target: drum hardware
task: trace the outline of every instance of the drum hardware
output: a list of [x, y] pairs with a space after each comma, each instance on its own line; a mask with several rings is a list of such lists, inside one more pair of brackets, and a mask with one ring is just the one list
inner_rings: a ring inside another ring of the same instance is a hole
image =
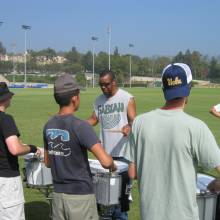
[[29, 188], [36, 189], [46, 197], [44, 198], [48, 201], [49, 205], [49, 219], [52, 220], [52, 197], [53, 187], [49, 185], [47, 186], [38, 186], [30, 185], [27, 183], [26, 182], [26, 187]]
[[113, 215], [112, 211], [112, 207], [114, 206], [105, 206], [98, 204], [97, 203], [98, 211], [100, 218], [99, 220], [112, 220], [112, 215]]
[[111, 220], [113, 215], [112, 210], [113, 207], [120, 204], [121, 191], [122, 183], [122, 173], [127, 171], [128, 169], [128, 164], [120, 161], [114, 161], [117, 167], [117, 171], [115, 172], [109, 172], [109, 170], [102, 167], [98, 160], [93, 160], [89, 159], [89, 163], [92, 175], [92, 179], [94, 187], [98, 209], [98, 212], [101, 220]]
[[[98, 209], [101, 220], [112, 220], [112, 207], [119, 204], [120, 202], [122, 180], [121, 173], [128, 170], [128, 164], [120, 161], [115, 161], [117, 168], [118, 168], [116, 172], [112, 173], [107, 169], [104, 169], [101, 165], [98, 160], [89, 160], [89, 163], [92, 175], [92, 180], [94, 185], [94, 189], [98, 206]], [[50, 169], [45, 167], [45, 165], [43, 162], [43, 158], [37, 158], [29, 155], [25, 160], [26, 179], [27, 181], [26, 186], [32, 188], [36, 188], [44, 195], [50, 206], [50, 219], [52, 219], [52, 196], [51, 194], [53, 190], [52, 184], [52, 177]]]
[[199, 219], [202, 220], [218, 220], [216, 216], [217, 199], [218, 195], [217, 193], [213, 193], [208, 190], [207, 187], [209, 183], [213, 180], [214, 180], [214, 177], [199, 173], [198, 175], [197, 173], [197, 201], [199, 212]]
[[24, 175], [24, 179], [26, 183], [26, 187], [29, 188], [33, 188], [39, 190], [45, 197], [48, 202], [50, 207], [49, 218], [52, 219], [52, 196], [51, 194], [53, 190], [53, 185], [51, 172], [50, 168], [47, 168], [44, 163], [44, 158], [35, 156], [33, 153], [29, 153], [31, 154], [24, 155], [24, 159], [25, 167], [23, 170]]

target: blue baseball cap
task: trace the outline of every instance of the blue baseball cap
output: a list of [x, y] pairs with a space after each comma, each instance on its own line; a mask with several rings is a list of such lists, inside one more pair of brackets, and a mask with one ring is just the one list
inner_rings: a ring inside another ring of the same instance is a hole
[[162, 79], [164, 96], [167, 101], [177, 98], [184, 97], [188, 97], [191, 89], [192, 75], [191, 71], [188, 65], [183, 63], [172, 63], [174, 64], [170, 64], [163, 69], [162, 74]]

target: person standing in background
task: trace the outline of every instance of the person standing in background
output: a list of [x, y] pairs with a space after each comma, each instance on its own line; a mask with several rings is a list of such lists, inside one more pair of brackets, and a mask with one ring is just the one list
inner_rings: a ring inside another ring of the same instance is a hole
[[[100, 73], [99, 78], [99, 85], [103, 93], [96, 98], [94, 105], [94, 110], [92, 114], [88, 120], [89, 124], [93, 126], [100, 124], [100, 138], [103, 145], [107, 153], [109, 153], [115, 160], [126, 161], [123, 156], [123, 153], [125, 149], [125, 144], [128, 139], [127, 137], [130, 132], [132, 123], [136, 115], [136, 106], [134, 98], [131, 94], [119, 88], [116, 81], [115, 73], [111, 70], [105, 70]], [[113, 217], [123, 220], [127, 220], [128, 217], [126, 212], [121, 211], [121, 207], [116, 207], [113, 211]]]

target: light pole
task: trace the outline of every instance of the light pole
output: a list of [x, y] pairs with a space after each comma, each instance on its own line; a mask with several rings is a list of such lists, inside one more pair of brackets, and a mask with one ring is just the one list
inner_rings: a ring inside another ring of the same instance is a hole
[[0, 21], [0, 26], [5, 22]]
[[15, 83], [15, 79], [16, 69], [15, 64], [16, 66], [15, 61], [15, 53], [16, 43], [12, 43], [13, 55], [13, 60], [12, 58], [13, 64], [13, 83]]
[[97, 37], [93, 36], [91, 38], [93, 42], [93, 80], [92, 85], [93, 83], [93, 87], [94, 89], [95, 81], [95, 75], [94, 64], [94, 60], [95, 46], [95, 42], [99, 39]]
[[25, 46], [24, 59], [25, 57], [24, 64], [24, 80], [25, 88], [27, 83], [26, 70], [26, 57], [27, 53], [26, 44], [26, 39], [27, 31], [31, 29], [31, 26], [26, 25], [22, 25], [22, 29], [24, 30], [25, 36]]
[[[130, 68], [129, 81], [129, 85], [131, 89], [131, 49], [130, 52]], [[130, 43], [129, 44], [129, 48], [135, 47], [134, 46], [134, 45]]]
[[108, 26], [108, 30], [107, 31], [109, 38], [109, 46], [108, 50], [109, 54], [109, 71], [111, 68], [110, 60], [111, 52], [111, 26]]

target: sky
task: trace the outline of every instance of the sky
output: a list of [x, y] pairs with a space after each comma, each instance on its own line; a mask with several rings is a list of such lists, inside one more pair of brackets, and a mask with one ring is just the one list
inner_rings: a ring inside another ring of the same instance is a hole
[[[14, 49], [16, 53], [24, 51], [25, 38], [24, 30], [22, 30], [21, 25], [30, 25], [32, 29], [27, 32], [27, 49], [32, 49], [38, 51], [49, 47], [58, 51], [69, 51], [74, 45], [82, 54], [92, 49], [92, 36], [98, 37], [95, 47], [96, 52], [104, 51], [108, 53], [108, 48], [109, 36], [107, 30], [108, 26], [111, 25], [111, 54], [116, 46], [119, 48], [119, 53], [123, 54], [130, 53], [143, 57], [156, 56], [174, 56], [180, 51], [184, 52], [188, 49], [198, 51], [204, 55], [217, 56], [220, 54], [220, 0], [105, 0], [1, 0], [0, 7], [0, 22], [4, 22], [0, 27], [0, 40], [9, 52], [13, 51], [13, 44], [17, 45]], [[129, 49], [129, 44], [133, 44], [135, 46]]]

